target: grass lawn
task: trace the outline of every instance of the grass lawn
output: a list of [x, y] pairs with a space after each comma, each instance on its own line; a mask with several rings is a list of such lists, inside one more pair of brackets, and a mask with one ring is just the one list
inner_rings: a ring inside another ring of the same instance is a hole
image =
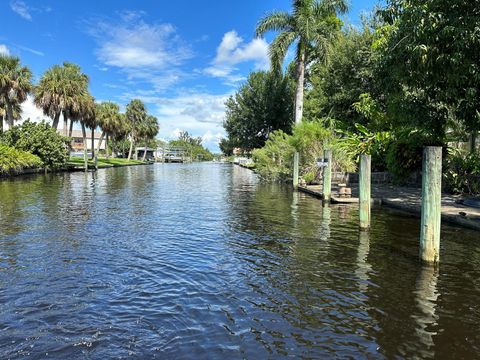
[[[98, 168], [102, 168], [115, 167], [133, 165], [144, 164], [145, 162], [138, 160], [130, 160], [122, 158], [97, 158], [97, 164]], [[69, 162], [68, 160], [67, 166], [76, 167], [83, 167], [84, 163], [83, 158], [79, 157], [70, 157]], [[88, 163], [89, 168], [94, 166], [93, 161], [89, 158]]]

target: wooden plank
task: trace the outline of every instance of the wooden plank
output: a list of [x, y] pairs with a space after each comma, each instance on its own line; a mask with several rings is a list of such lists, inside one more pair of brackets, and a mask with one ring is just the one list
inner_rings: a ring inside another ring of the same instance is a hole
[[360, 229], [367, 230], [370, 228], [371, 216], [371, 155], [362, 154], [360, 158], [359, 188], [359, 211]]
[[442, 148], [430, 146], [424, 148], [423, 160], [422, 183], [421, 227], [420, 238], [420, 257], [424, 262], [431, 263], [439, 263], [440, 241], [441, 211], [441, 188], [442, 166]]
[[326, 201], [330, 201], [331, 197], [331, 189], [332, 167], [332, 150], [327, 149], [329, 150], [324, 150], [324, 158], [327, 162], [327, 166], [324, 168], [323, 173], [323, 199]]

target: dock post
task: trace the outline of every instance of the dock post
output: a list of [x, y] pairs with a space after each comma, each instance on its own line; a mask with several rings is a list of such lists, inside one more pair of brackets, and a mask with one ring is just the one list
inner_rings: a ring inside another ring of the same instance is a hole
[[423, 159], [422, 182], [422, 196], [421, 219], [420, 246], [420, 257], [424, 262], [431, 263], [439, 263], [440, 243], [441, 209], [441, 188], [442, 166], [442, 147], [429, 146], [424, 148]]
[[360, 230], [367, 230], [370, 228], [371, 214], [371, 155], [362, 154], [360, 157], [359, 185], [359, 210]]
[[293, 186], [296, 190], [298, 188], [299, 180], [299, 155], [298, 151], [295, 151], [294, 155], [293, 174]]
[[332, 200], [331, 199], [331, 188], [332, 166], [332, 150], [324, 150], [324, 158], [326, 161], [326, 166], [324, 167], [323, 174], [323, 200], [328, 201]]

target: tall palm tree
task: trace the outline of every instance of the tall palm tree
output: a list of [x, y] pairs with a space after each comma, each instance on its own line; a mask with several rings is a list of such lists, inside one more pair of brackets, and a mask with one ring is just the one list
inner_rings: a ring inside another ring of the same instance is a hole
[[103, 139], [106, 138], [106, 142], [107, 158], [108, 156], [108, 141], [110, 137], [112, 137], [115, 132], [120, 125], [120, 109], [118, 105], [112, 102], [103, 102], [96, 105], [96, 117], [99, 127], [103, 130], [97, 147], [97, 153], [98, 153], [103, 142]]
[[[86, 128], [95, 129], [97, 125], [96, 123], [95, 108], [95, 102], [93, 97], [88, 93], [87, 93], [77, 99], [78, 103], [78, 112], [76, 108], [70, 112], [71, 120], [75, 120], [80, 122], [82, 130], [84, 153], [84, 161], [85, 171], [89, 170], [88, 169], [88, 149]], [[92, 144], [92, 152], [93, 150], [93, 142]]]
[[145, 144], [143, 156], [142, 161], [145, 161], [147, 152], [148, 144], [149, 141], [155, 138], [159, 131], [159, 126], [158, 121], [156, 117], [151, 115], [148, 115], [145, 120], [141, 128], [141, 132], [140, 136], [142, 137], [145, 142]]
[[[273, 70], [280, 72], [288, 49], [295, 43], [296, 80], [297, 82], [295, 100], [295, 123], [301, 123], [303, 114], [304, 91], [305, 81], [305, 69], [308, 63], [315, 59], [323, 61], [327, 59], [330, 46], [342, 23], [336, 16], [346, 12], [348, 8], [346, 0], [293, 0], [293, 10], [291, 14], [286, 12], [276, 11], [266, 15], [259, 20], [256, 29], [256, 36], [259, 37], [272, 30], [279, 33], [269, 46], [269, 54]], [[294, 186], [298, 186], [299, 155], [296, 151], [294, 158]]]
[[21, 65], [19, 57], [0, 55], [0, 96], [6, 107], [6, 116], [7, 122], [10, 128], [13, 127], [15, 118], [14, 111], [15, 104], [20, 104], [24, 102], [32, 89], [32, 72], [26, 67]]
[[48, 69], [42, 76], [38, 84], [34, 90], [34, 102], [38, 107], [42, 109], [45, 115], [53, 118], [53, 122], [52, 126], [57, 130], [59, 121], [61, 114], [64, 118], [63, 134], [71, 136], [71, 132], [73, 121], [71, 121], [70, 132], [68, 129], [68, 119], [73, 120], [69, 113], [80, 113], [79, 105], [81, 101], [81, 97], [88, 93], [88, 85], [89, 79], [85, 74], [81, 73], [81, 69], [78, 65], [64, 61], [63, 65], [55, 65]]
[[34, 88], [34, 101], [35, 105], [43, 110], [44, 115], [51, 117], [53, 120], [52, 127], [57, 130], [60, 117], [65, 107], [65, 95], [67, 92], [65, 88], [67, 83], [65, 77], [65, 72], [63, 67], [58, 65], [54, 65], [43, 74], [38, 84]]
[[[126, 112], [126, 118], [130, 131], [129, 138], [130, 136], [130, 148], [128, 158], [129, 161], [132, 157], [132, 155], [135, 143], [139, 140], [141, 132], [141, 128], [145, 121], [147, 117], [147, 112], [144, 103], [138, 99], [134, 99], [127, 105]], [[137, 157], [137, 155], [134, 156]]]

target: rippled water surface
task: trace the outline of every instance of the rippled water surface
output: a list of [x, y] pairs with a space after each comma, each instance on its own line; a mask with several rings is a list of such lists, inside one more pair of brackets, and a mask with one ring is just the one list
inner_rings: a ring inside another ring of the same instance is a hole
[[448, 226], [442, 226], [441, 266], [438, 271], [420, 266], [417, 261], [419, 220], [382, 208], [373, 209], [373, 230], [368, 234], [358, 233], [356, 207], [339, 206], [323, 207], [319, 200], [292, 191], [287, 187], [263, 184], [248, 170], [224, 164], [159, 165], [102, 170], [95, 174], [71, 173], [0, 180], [0, 358], [116, 359], [171, 358], [251, 359], [293, 357], [316, 358], [480, 358], [480, 236], [475, 232]]

